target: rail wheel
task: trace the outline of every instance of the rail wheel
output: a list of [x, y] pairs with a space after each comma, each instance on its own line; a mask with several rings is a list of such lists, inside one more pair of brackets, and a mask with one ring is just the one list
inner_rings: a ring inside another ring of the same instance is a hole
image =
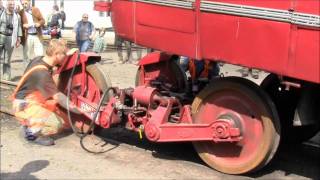
[[168, 90], [173, 92], [182, 93], [187, 91], [187, 78], [185, 73], [179, 66], [176, 61], [172, 60], [168, 60], [170, 61], [163, 61], [158, 63], [145, 65], [143, 67], [139, 67], [137, 72], [136, 74], [136, 78], [135, 82], [136, 86], [141, 85], [146, 85], [155, 86], [160, 90]]
[[[279, 78], [275, 74], [270, 74], [263, 80], [260, 86], [268, 93], [275, 104], [278, 111], [281, 123], [281, 134], [282, 140], [281, 138], [282, 143], [300, 143], [309, 139], [315, 135], [319, 130], [320, 126], [319, 124], [315, 125], [297, 126], [293, 126], [294, 115], [302, 92], [301, 89], [293, 89], [293, 88], [289, 91], [284, 90], [284, 86], [280, 82]], [[311, 114], [316, 115], [314, 108], [308, 108], [308, 113], [304, 113], [311, 115]]]
[[[102, 71], [99, 64], [96, 63], [92, 64], [88, 64], [86, 67], [86, 82], [85, 86], [82, 86], [84, 82], [82, 78], [83, 78], [82, 74], [80, 67], [76, 69], [72, 79], [71, 88], [71, 101], [75, 101], [76, 96], [80, 95], [84, 87], [83, 97], [93, 103], [98, 104], [102, 95], [103, 91], [110, 87], [111, 87], [111, 83], [108, 77]], [[90, 120], [84, 116], [72, 114], [73, 125], [79, 133], [87, 132], [91, 120]], [[67, 95], [68, 89], [68, 82], [70, 77], [71, 71], [64, 71], [60, 76], [59, 90], [63, 92]]]
[[231, 174], [241, 174], [255, 171], [267, 164], [273, 157], [278, 147], [280, 138], [280, 126], [278, 117], [275, 106], [269, 97], [255, 84], [245, 79], [234, 77], [229, 77], [215, 80], [198, 94], [192, 105], [192, 110], [194, 123], [210, 123], [222, 116], [228, 116], [233, 118], [240, 129], [242, 140], [233, 143], [227, 142], [221, 142], [217, 143], [205, 141], [194, 142], [194, 147], [203, 161], [213, 168], [224, 173]]

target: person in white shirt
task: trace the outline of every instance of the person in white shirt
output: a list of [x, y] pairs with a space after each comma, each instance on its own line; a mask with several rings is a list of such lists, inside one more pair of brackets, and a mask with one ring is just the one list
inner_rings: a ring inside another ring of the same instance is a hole
[[37, 56], [43, 56], [44, 50], [43, 51], [42, 36], [42, 28], [45, 24], [45, 20], [42, 15], [40, 11], [37, 7], [31, 6], [31, 4], [30, 0], [24, 0], [22, 1], [23, 9], [20, 13], [21, 19], [22, 17], [23, 30], [23, 34], [22, 43], [24, 46], [24, 53], [23, 53], [26, 65], [32, 59]]

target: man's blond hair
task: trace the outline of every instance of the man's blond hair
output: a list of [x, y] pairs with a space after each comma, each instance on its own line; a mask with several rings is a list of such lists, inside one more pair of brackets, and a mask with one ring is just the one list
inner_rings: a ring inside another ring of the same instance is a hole
[[46, 51], [46, 55], [48, 56], [52, 56], [56, 53], [66, 53], [67, 51], [67, 42], [65, 40], [61, 39], [52, 39], [49, 43], [47, 48]]

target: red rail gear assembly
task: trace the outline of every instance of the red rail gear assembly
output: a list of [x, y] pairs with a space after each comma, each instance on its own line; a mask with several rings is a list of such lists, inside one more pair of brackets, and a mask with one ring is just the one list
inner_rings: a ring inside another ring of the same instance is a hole
[[[156, 142], [176, 142], [187, 141], [192, 142], [201, 159], [215, 170], [230, 174], [242, 174], [256, 171], [268, 164], [275, 154], [280, 143], [298, 143], [309, 139], [319, 131], [320, 121], [320, 1], [316, 0], [305, 1], [301, 0], [261, 0], [257, 1], [233, 0], [114, 0], [112, 1], [95, 1], [95, 10], [103, 12], [111, 12], [111, 17], [116, 34], [124, 39], [155, 50], [139, 60], [135, 88], [118, 89], [112, 86], [108, 77], [100, 69], [97, 63], [101, 58], [93, 53], [74, 54], [68, 57], [60, 69], [61, 77], [59, 88], [67, 94], [69, 90], [70, 100], [84, 111], [84, 116], [72, 115], [75, 127], [80, 131], [85, 131], [92, 123], [103, 128], [111, 128], [115, 125], [122, 125], [128, 129], [143, 133], [148, 140]], [[210, 71], [217, 61], [266, 71], [270, 74], [259, 85], [243, 77], [210, 77]], [[188, 69], [182, 69], [180, 63], [180, 55], [194, 60], [188, 63], [192, 77], [188, 76]], [[204, 69], [197, 68], [197, 63], [205, 61]]]

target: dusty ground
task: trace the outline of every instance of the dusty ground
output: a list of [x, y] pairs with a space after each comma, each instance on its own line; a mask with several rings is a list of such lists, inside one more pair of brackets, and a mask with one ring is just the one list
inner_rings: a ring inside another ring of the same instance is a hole
[[[56, 141], [56, 145], [52, 147], [43, 147], [26, 143], [19, 135], [19, 125], [9, 117], [1, 114], [1, 175], [0, 179], [249, 179], [253, 178], [270, 179], [319, 179], [320, 175], [318, 171], [320, 159], [320, 154], [319, 149], [307, 147], [303, 145], [281, 149], [279, 154], [272, 163], [263, 170], [258, 173], [247, 176], [233, 176], [222, 174], [211, 169], [204, 164], [197, 156], [190, 144], [156, 144], [148, 142], [145, 140], [139, 140], [137, 134], [116, 129], [112, 132], [106, 132], [105, 137], [117, 139], [124, 143], [106, 142], [92, 136], [85, 140], [86, 144], [92, 147], [94, 141], [105, 153], [97, 154], [91, 154], [84, 151], [79, 144], [79, 138], [70, 133], [65, 133]], [[103, 58], [101, 62], [104, 72], [109, 75], [113, 86], [126, 87], [134, 86], [134, 79], [137, 67], [132, 64], [117, 64], [117, 57], [115, 52], [110, 52], [102, 54]], [[21, 48], [14, 54], [13, 71], [17, 80], [22, 73]], [[227, 75], [239, 75], [239, 68], [232, 66], [226, 66], [223, 72]], [[6, 102], [3, 90], [1, 98], [1, 107]], [[262, 77], [267, 74], [261, 73]]]

